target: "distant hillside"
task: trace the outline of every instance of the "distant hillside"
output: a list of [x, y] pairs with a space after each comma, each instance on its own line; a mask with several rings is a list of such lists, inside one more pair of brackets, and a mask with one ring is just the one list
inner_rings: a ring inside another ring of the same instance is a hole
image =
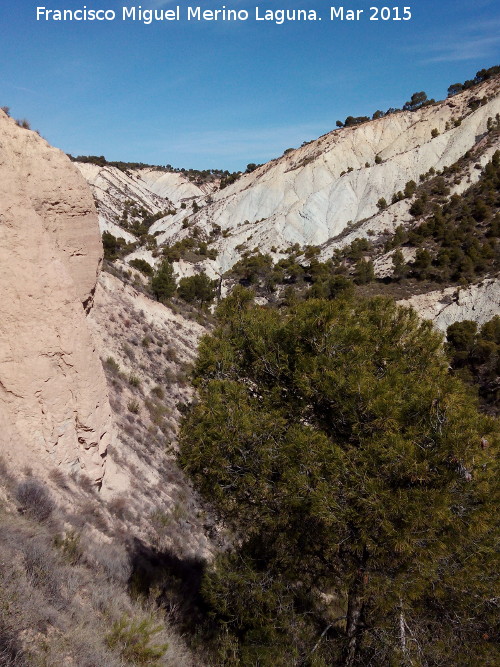
[[[204, 272], [211, 279], [224, 278], [224, 290], [237, 280], [254, 283], [263, 298], [276, 298], [290, 284], [306, 287], [316, 281], [309, 268], [311, 261], [332, 264], [334, 269], [368, 285], [364, 290], [384, 289], [399, 299], [453, 285], [468, 284], [482, 277], [495, 274], [496, 266], [485, 246], [493, 242], [477, 219], [468, 234], [480, 233], [474, 250], [462, 239], [460, 252], [438, 255], [441, 241], [426, 223], [437, 205], [443, 208], [452, 228], [460, 208], [455, 201], [480, 180], [482, 171], [499, 148], [500, 76], [496, 67], [479, 71], [474, 79], [450, 86], [448, 99], [438, 102], [426, 99], [425, 93], [414, 93], [401, 110], [377, 111], [369, 118], [348, 118], [342, 127], [262, 165], [252, 165], [230, 183], [213, 178], [199, 184], [186, 171], [122, 163], [109, 163], [101, 158], [88, 158], [75, 162], [93, 189], [102, 231], [118, 239], [109, 256], [156, 266], [163, 256], [173, 261], [178, 278]], [[364, 269], [356, 266], [359, 260], [373, 263], [364, 277], [354, 275]], [[262, 279], [250, 278], [253, 270], [262, 273]], [[399, 267], [393, 277], [393, 255]], [[486, 251], [483, 262], [473, 257]], [[466, 198], [482, 197], [473, 191]]]

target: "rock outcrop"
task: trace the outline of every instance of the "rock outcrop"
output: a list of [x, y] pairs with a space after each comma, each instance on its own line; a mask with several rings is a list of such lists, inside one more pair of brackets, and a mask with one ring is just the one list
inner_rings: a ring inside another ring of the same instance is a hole
[[434, 291], [414, 296], [399, 303], [412, 306], [423, 319], [430, 319], [438, 329], [445, 331], [450, 324], [465, 320], [472, 320], [481, 325], [500, 313], [500, 278], [488, 278], [479, 283], [462, 288], [450, 287], [440, 291]]
[[0, 303], [0, 453], [17, 467], [28, 466], [34, 469], [60, 465], [69, 472], [83, 472], [96, 482], [101, 481], [104, 471], [106, 449], [112, 436], [112, 419], [102, 366], [86, 322], [86, 313], [91, 307], [102, 256], [102, 249], [93, 197], [82, 176], [62, 152], [53, 148], [34, 132], [21, 128], [0, 110], [0, 278], [3, 294]]
[[[370, 240], [376, 278], [383, 279], [392, 276], [394, 251], [386, 252], [385, 243], [398, 226], [409, 229], [421, 222], [410, 211], [417, 195], [403, 196], [408, 181], [419, 184], [435, 173], [445, 173], [451, 195], [461, 195], [479, 180], [485, 166], [500, 147], [499, 133], [493, 126], [500, 116], [500, 79], [498, 75], [451, 98], [425, 106], [415, 111], [399, 111], [357, 126], [338, 129], [264, 164], [221, 189], [216, 181], [203, 186], [190, 182], [186, 174], [169, 172], [160, 168], [133, 168], [123, 171], [111, 166], [102, 167], [86, 163], [77, 165], [92, 187], [99, 208], [101, 228], [135, 244], [124, 260], [141, 259], [156, 267], [162, 256], [162, 246], [196, 238], [208, 243], [212, 258], [188, 252], [173, 264], [178, 279], [204, 271], [212, 279], [223, 279], [222, 294], [230, 281], [224, 273], [247, 253], [267, 252], [276, 263], [293, 247], [319, 246], [318, 260], [324, 261], [359, 237]], [[455, 287], [414, 297], [412, 304], [425, 317], [435, 320], [437, 326], [443, 329], [456, 319], [471, 318], [481, 322], [499, 312], [498, 280], [484, 282], [459, 292]], [[133, 206], [144, 207], [158, 218], [149, 226], [147, 243], [132, 235], [127, 211]], [[402, 247], [405, 262], [413, 263], [417, 251], [415, 247]], [[168, 215], [160, 217], [167, 208]]]

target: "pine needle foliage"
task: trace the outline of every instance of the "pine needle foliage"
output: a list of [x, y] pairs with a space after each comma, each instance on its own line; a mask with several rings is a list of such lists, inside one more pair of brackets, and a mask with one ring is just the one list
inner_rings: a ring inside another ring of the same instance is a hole
[[151, 290], [158, 301], [165, 301], [172, 297], [176, 289], [176, 282], [172, 266], [168, 260], [164, 259], [159, 266], [152, 277], [151, 282]]
[[219, 657], [220, 664], [299, 665], [420, 665], [493, 664], [500, 657], [494, 639], [499, 634], [494, 555], [496, 474], [494, 454], [498, 436], [497, 421], [481, 413], [470, 390], [449, 372], [441, 335], [409, 309], [382, 298], [354, 301], [348, 297], [329, 301], [313, 299], [279, 311], [253, 306], [250, 292], [239, 287], [218, 308], [219, 327], [202, 341], [195, 371], [199, 400], [184, 419], [181, 435], [181, 461], [197, 487], [238, 535], [235, 551], [218, 560], [204, 578], [204, 595], [221, 630], [229, 658]]
[[142, 619], [136, 619], [130, 618], [125, 615], [122, 618], [115, 622], [106, 638], [107, 645], [112, 649], [117, 649], [126, 661], [135, 665], [157, 665], [168, 649], [168, 644], [152, 644], [154, 636], [161, 632], [164, 627], [160, 624], [156, 624], [154, 618], [148, 616]]

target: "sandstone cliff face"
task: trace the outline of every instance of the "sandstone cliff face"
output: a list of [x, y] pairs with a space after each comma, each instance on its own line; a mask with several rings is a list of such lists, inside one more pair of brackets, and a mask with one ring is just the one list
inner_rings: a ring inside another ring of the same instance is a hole
[[87, 325], [85, 310], [90, 308], [102, 257], [102, 250], [93, 198], [83, 178], [63, 153], [51, 147], [35, 133], [20, 128], [0, 110], [0, 279], [3, 293], [0, 302], [0, 453], [17, 466], [42, 467], [62, 465], [67, 471], [82, 471], [97, 482], [103, 477], [106, 449], [112, 435], [112, 424], [105, 380], [101, 364]]

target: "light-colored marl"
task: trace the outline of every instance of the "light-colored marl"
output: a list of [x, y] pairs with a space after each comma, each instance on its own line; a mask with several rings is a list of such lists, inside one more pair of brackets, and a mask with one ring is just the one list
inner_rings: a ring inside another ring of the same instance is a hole
[[[214, 273], [224, 273], [238, 261], [245, 250], [257, 250], [277, 256], [274, 251], [285, 250], [295, 244], [321, 246], [320, 260], [331, 257], [335, 249], [346, 245], [357, 237], [376, 237], [385, 232], [392, 232], [398, 224], [408, 225], [413, 219], [409, 212], [412, 201], [408, 199], [396, 203], [380, 213], [376, 203], [383, 197], [390, 204], [395, 193], [403, 191], [408, 180], [419, 182], [420, 175], [452, 165], [471, 150], [477, 151], [478, 157], [452, 190], [460, 194], [479, 177], [481, 171], [475, 168], [475, 162], [484, 166], [498, 146], [498, 140], [491, 146], [487, 134], [488, 120], [500, 112], [500, 76], [453, 97], [413, 112], [398, 112], [358, 126], [336, 130], [265, 164], [221, 190], [214, 183], [201, 187], [189, 181], [184, 174], [152, 169], [132, 169], [128, 175], [115, 168], [78, 165], [93, 188], [103, 219], [116, 222], [127, 198], [148, 206], [152, 212], [166, 209], [172, 201], [177, 212], [157, 220], [149, 230], [159, 244], [171, 244], [191, 235], [195, 225], [218, 252]], [[486, 102], [474, 111], [468, 106], [472, 98], [482, 99]], [[198, 203], [199, 211], [193, 212], [192, 199]], [[438, 130], [438, 137], [431, 136], [434, 129]]]
[[[217, 223], [228, 235], [218, 241], [219, 263], [224, 271], [239, 259], [238, 246], [245, 242], [250, 249], [257, 247], [264, 253], [273, 247], [286, 248], [295, 243], [321, 245], [343, 232], [351, 224], [356, 224], [377, 214], [377, 201], [383, 197], [390, 203], [394, 193], [402, 191], [409, 180], [419, 181], [419, 176], [432, 168], [439, 170], [454, 163], [479, 142], [486, 132], [488, 120], [500, 112], [500, 81], [498, 77], [446, 101], [412, 112], [399, 112], [359, 126], [337, 130], [262, 166], [250, 174], [245, 174], [233, 184], [213, 194], [211, 203], [204, 205], [199, 212], [190, 217], [190, 221], [208, 231]], [[167, 221], [157, 221], [152, 231], [162, 231], [158, 238], [161, 243], [179, 234], [180, 215]], [[487, 98], [487, 102], [473, 112], [467, 104], [472, 97]], [[385, 226], [393, 217], [391, 211], [381, 217], [377, 227]], [[432, 138], [432, 129], [438, 129], [439, 136]], [[408, 212], [401, 206], [402, 218]], [[380, 165], [375, 162], [377, 155], [382, 161]], [[455, 126], [454, 120], [460, 120], [460, 125]]]
[[412, 306], [422, 318], [432, 320], [438, 329], [445, 331], [449, 325], [459, 321], [472, 320], [481, 325], [500, 314], [500, 279], [497, 277], [484, 280], [480, 283], [463, 288], [450, 287], [440, 291], [435, 291], [415, 296], [399, 303]]

